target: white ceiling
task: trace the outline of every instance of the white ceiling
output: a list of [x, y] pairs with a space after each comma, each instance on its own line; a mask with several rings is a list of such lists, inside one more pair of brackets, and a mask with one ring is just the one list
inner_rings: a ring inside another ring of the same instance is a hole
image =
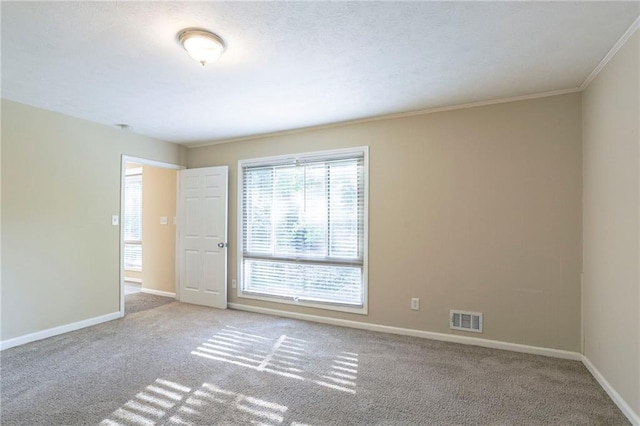
[[[126, 122], [136, 133], [185, 144], [215, 141], [370, 117], [579, 87], [640, 13], [640, 2], [242, 2], [2, 2], [2, 97], [19, 102], [109, 125]], [[186, 27], [200, 27], [215, 32], [224, 39], [228, 48], [219, 61], [203, 68], [180, 48], [175, 35]]]

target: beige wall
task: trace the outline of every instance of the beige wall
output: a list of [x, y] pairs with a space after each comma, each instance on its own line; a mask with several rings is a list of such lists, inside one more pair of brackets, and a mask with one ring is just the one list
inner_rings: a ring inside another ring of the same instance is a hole
[[[237, 298], [236, 291], [229, 289], [231, 302], [436, 332], [453, 333], [448, 327], [449, 310], [453, 308], [483, 312], [485, 333], [477, 337], [575, 351], [580, 349], [581, 197], [581, 94], [552, 97], [396, 119], [383, 120], [187, 150], [187, 167], [226, 165], [230, 166], [229, 197], [229, 280], [236, 278], [237, 192], [237, 160], [296, 152], [370, 145], [369, 316], [349, 314]], [[421, 298], [421, 309], [417, 312], [410, 310], [410, 297]]]
[[184, 148], [117, 129], [8, 101], [2, 99], [2, 288], [1, 339], [5, 340], [31, 333], [119, 311], [119, 226], [111, 226], [111, 216], [120, 214], [121, 154], [180, 164], [184, 156]]
[[[142, 207], [143, 221], [143, 236], [142, 245], [143, 249], [142, 288], [175, 293], [175, 272], [176, 228], [173, 222], [173, 218], [176, 214], [177, 171], [144, 165], [143, 170], [143, 203]], [[160, 225], [160, 216], [167, 216], [167, 225]]]
[[584, 279], [583, 289], [584, 319], [584, 353], [636, 413], [640, 415], [640, 177], [640, 138], [639, 134], [640, 108], [640, 69], [639, 65], [640, 31], [634, 34], [585, 91], [583, 97], [584, 166], [584, 234], [583, 239]]

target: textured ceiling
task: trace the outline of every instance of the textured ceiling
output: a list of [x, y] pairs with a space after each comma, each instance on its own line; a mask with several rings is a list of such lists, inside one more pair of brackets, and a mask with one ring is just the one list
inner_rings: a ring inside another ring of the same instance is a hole
[[[127, 123], [138, 133], [178, 143], [199, 143], [403, 112], [574, 88], [582, 83], [639, 14], [640, 2], [216, 2], [2, 2], [2, 97], [108, 125]], [[228, 49], [218, 62], [203, 68], [178, 46], [176, 34], [186, 27], [201, 27], [217, 33], [224, 39]]]

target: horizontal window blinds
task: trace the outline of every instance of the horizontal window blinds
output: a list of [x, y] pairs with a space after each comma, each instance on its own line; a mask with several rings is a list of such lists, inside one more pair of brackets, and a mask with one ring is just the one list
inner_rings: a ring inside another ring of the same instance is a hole
[[125, 269], [134, 270], [141, 270], [142, 264], [142, 175], [130, 175], [125, 177], [125, 197], [123, 227], [125, 244], [124, 247], [124, 265]]
[[362, 153], [340, 158], [300, 158], [295, 162], [243, 166], [242, 207], [242, 244], [243, 291], [293, 299], [361, 306], [363, 301], [364, 201], [364, 156]]
[[125, 243], [124, 248], [124, 269], [129, 270], [141, 270], [142, 266], [142, 245], [138, 243]]

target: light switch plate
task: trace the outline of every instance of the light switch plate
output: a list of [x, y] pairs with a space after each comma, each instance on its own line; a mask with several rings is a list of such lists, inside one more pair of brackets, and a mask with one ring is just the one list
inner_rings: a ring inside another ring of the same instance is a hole
[[160, 224], [162, 225], [166, 225], [168, 224], [168, 220], [167, 217], [163, 216], [164, 217], [160, 217]]
[[112, 222], [111, 222], [113, 226], [117, 226], [119, 223], [119, 216], [117, 215], [112, 215]]

